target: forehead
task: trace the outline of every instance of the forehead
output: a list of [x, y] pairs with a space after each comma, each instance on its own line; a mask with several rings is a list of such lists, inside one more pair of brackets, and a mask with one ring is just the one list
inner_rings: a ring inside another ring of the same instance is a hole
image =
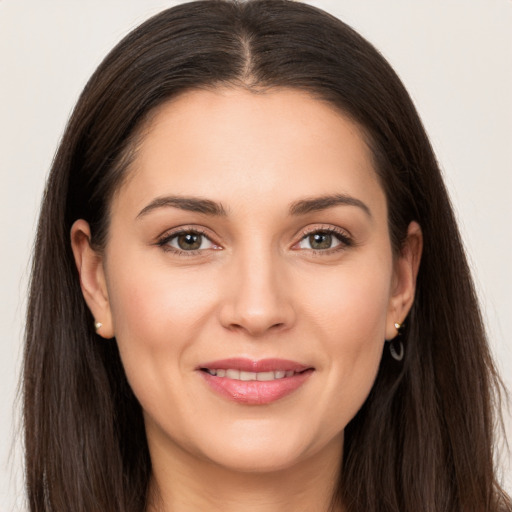
[[195, 195], [227, 203], [229, 208], [248, 202], [271, 206], [277, 202], [290, 203], [299, 196], [339, 193], [365, 196], [367, 201], [384, 201], [384, 196], [372, 164], [371, 154], [360, 127], [328, 103], [314, 98], [306, 92], [292, 89], [274, 89], [263, 93], [244, 90], [223, 88], [224, 89], [189, 91], [167, 102], [156, 110], [144, 128], [135, 158], [128, 172], [128, 177], [114, 201], [128, 203], [134, 208], [143, 208], [145, 204], [156, 197], [166, 195]]

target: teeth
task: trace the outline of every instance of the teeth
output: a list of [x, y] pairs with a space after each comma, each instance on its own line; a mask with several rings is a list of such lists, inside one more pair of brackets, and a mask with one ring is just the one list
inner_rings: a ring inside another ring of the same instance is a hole
[[[268, 381], [273, 380], [280, 377], [277, 377], [277, 372], [274, 372], [271, 371], [267, 372], [261, 372], [257, 373], [256, 378], [256, 380], [261, 381]], [[284, 372], [280, 372], [278, 373], [283, 373], [284, 376]]]
[[226, 377], [230, 379], [240, 380], [240, 372], [239, 370], [231, 369], [227, 369], [226, 372]]
[[286, 371], [282, 370], [263, 372], [250, 372], [233, 369], [205, 369], [211, 376], [224, 377], [230, 379], [245, 381], [270, 381], [287, 377], [291, 377], [296, 373], [292, 370]]

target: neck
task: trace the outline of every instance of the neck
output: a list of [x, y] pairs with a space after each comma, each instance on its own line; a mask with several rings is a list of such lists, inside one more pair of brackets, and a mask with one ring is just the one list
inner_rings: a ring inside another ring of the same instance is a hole
[[152, 450], [150, 445], [153, 473], [150, 485], [148, 512], [236, 512], [308, 512], [312, 510], [316, 512], [342, 512], [342, 507], [331, 504], [339, 479], [340, 465], [342, 450], [342, 439], [336, 438], [320, 452], [287, 468], [266, 472], [241, 472], [220, 466], [208, 460], [198, 459], [175, 445], [172, 450]]

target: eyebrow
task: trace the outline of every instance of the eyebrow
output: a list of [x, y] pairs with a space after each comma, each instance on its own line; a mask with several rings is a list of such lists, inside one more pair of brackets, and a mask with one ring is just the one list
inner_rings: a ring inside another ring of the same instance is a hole
[[345, 194], [331, 194], [333, 195], [328, 195], [300, 200], [292, 203], [289, 210], [291, 215], [295, 216], [309, 214], [307, 213], [322, 211], [332, 207], [345, 205], [346, 206], [354, 206], [360, 208], [371, 218], [372, 218], [371, 210], [365, 203], [358, 199]]
[[153, 210], [165, 207], [172, 207], [187, 211], [199, 213], [211, 216], [226, 216], [227, 213], [222, 204], [206, 199], [193, 197], [171, 196], [167, 196], [154, 199], [137, 214], [137, 219], [143, 217]]
[[[165, 207], [172, 207], [187, 211], [199, 213], [210, 216], [227, 216], [227, 212], [221, 204], [208, 199], [195, 197], [173, 196], [167, 196], [154, 199], [138, 213], [137, 218], [138, 219], [157, 209]], [[334, 194], [316, 197], [303, 199], [293, 202], [289, 208], [289, 214], [293, 216], [299, 216], [314, 212], [322, 211], [337, 206], [354, 206], [360, 208], [372, 219], [372, 215], [370, 209], [365, 203], [358, 199], [345, 194]]]

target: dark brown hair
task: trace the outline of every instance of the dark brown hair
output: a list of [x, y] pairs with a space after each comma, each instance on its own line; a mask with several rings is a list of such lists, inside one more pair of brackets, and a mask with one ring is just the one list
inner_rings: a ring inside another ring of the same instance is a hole
[[346, 428], [342, 471], [334, 503], [341, 499], [348, 511], [457, 512], [511, 510], [510, 503], [497, 484], [493, 464], [493, 440], [498, 379], [490, 356], [470, 274], [452, 210], [431, 146], [407, 92], [385, 59], [365, 40], [341, 21], [312, 6], [286, 0], [257, 0], [245, 2], [209, 0], [178, 5], [155, 16], [128, 35], [107, 56], [87, 84], [72, 115], [55, 158], [44, 197], [35, 246], [26, 331], [24, 378], [24, 408], [27, 488], [31, 512], [140, 512], [145, 509], [151, 468], [141, 409], [127, 382], [115, 342], [107, 343], [94, 333], [93, 320], [83, 299], [70, 245], [70, 227], [78, 217], [89, 221], [94, 244], [100, 249], [107, 241], [109, 205], [136, 147], [136, 131], [155, 108], [181, 92], [194, 88], [241, 87], [257, 92], [276, 87], [289, 87], [307, 91], [341, 110], [362, 127], [372, 150], [374, 162], [388, 201], [390, 234], [395, 251], [399, 251], [410, 222], [415, 219], [423, 229], [424, 249], [418, 277], [416, 298], [403, 334], [406, 356], [399, 364], [384, 351], [377, 379], [365, 404]]

